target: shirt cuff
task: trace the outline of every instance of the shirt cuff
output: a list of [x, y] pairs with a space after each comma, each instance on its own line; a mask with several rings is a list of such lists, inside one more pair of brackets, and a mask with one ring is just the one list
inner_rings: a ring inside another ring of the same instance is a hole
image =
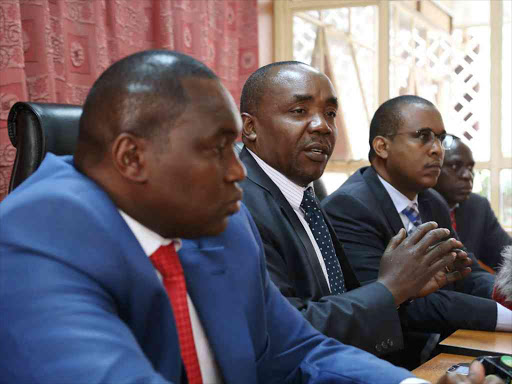
[[512, 332], [512, 311], [498, 303], [496, 303], [497, 305], [497, 318], [496, 331], [501, 331]]
[[431, 384], [431, 383], [422, 379], [418, 378], [408, 378], [400, 382], [400, 384]]

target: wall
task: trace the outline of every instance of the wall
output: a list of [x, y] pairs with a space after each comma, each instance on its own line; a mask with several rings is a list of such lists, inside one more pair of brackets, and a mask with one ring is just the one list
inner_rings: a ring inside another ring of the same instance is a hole
[[258, 24], [259, 46], [259, 65], [260, 67], [273, 62], [273, 52], [274, 48], [273, 37], [273, 0], [258, 0]]

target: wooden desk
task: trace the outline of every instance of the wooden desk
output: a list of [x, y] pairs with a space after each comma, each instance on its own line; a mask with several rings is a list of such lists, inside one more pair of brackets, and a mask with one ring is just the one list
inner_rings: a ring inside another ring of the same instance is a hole
[[458, 330], [438, 344], [442, 352], [448, 353], [452, 353], [476, 357], [484, 355], [501, 355], [503, 354], [512, 355], [512, 333], [506, 332], [493, 332], [466, 330]]
[[445, 374], [447, 369], [453, 365], [459, 363], [471, 363], [475, 358], [471, 356], [465, 356], [452, 354], [448, 354], [442, 353], [433, 358], [411, 372], [418, 377], [429, 381], [434, 384]]

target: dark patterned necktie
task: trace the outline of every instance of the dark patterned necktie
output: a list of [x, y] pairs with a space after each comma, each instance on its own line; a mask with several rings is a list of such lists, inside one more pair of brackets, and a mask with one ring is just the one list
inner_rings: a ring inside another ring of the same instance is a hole
[[337, 257], [334, 248], [331, 237], [324, 218], [317, 202], [313, 194], [311, 187], [305, 190], [302, 202], [300, 206], [304, 211], [305, 215], [305, 219], [308, 224], [320, 250], [326, 267], [329, 283], [332, 294], [341, 294], [346, 291], [344, 277]]
[[412, 204], [414, 205], [410, 205], [402, 210], [402, 212], [409, 220], [413, 225], [415, 227], [411, 227], [408, 231], [408, 235], [410, 235], [414, 232], [415, 232], [418, 226], [422, 224], [421, 218], [418, 209], [416, 208], [416, 204]]

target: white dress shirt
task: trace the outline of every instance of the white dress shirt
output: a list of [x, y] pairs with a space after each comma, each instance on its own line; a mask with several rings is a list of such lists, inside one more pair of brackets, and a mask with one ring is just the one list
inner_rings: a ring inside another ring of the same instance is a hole
[[[388, 193], [400, 216], [407, 231], [413, 226], [414, 226], [406, 216], [401, 211], [410, 204], [418, 202], [416, 195], [413, 201], [410, 200], [385, 180], [381, 176], [377, 174], [379, 179]], [[497, 322], [495, 330], [498, 331], [503, 331], [512, 332], [512, 311], [498, 303], [497, 303]]]
[[313, 182], [306, 187], [299, 186], [290, 180], [285, 176], [270, 166], [248, 149], [249, 152], [261, 168], [280, 190], [296, 214], [305, 230], [314, 248], [318, 260], [321, 266], [325, 279], [330, 291], [330, 285], [324, 259], [308, 223], [305, 219], [305, 215], [303, 210], [300, 206], [303, 199], [304, 191], [311, 186], [314, 194]]
[[[303, 210], [300, 207], [303, 197], [304, 192], [308, 187], [312, 187], [312, 183], [306, 187], [299, 186], [290, 180], [285, 176], [270, 166], [248, 149], [249, 152], [262, 169], [276, 185], [278, 187], [294, 210], [307, 233], [310, 240], [314, 248], [322, 269], [326, 281], [329, 286], [329, 282], [324, 260], [320, 250], [312, 233], [308, 224], [305, 219]], [[426, 381], [418, 378], [409, 378], [402, 381], [400, 384], [430, 384]]]
[[[203, 383], [208, 384], [221, 384], [222, 380], [218, 366], [215, 360], [214, 355], [194, 305], [190, 297], [187, 292], [187, 299], [192, 330], [195, 345]], [[139, 243], [145, 254], [149, 257], [161, 246], [173, 243], [177, 252], [181, 248], [181, 239], [166, 239], [143, 225], [119, 209], [121, 215]], [[162, 280], [160, 273], [155, 269], [157, 275]]]

